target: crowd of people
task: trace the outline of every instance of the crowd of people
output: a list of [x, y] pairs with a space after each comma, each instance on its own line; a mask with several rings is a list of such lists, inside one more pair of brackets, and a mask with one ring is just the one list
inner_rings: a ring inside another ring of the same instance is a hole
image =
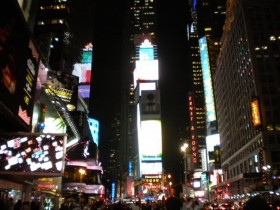
[[[120, 200], [114, 203], [108, 203], [101, 199], [93, 200], [89, 203], [82, 203], [77, 200], [73, 199], [67, 199], [60, 205], [59, 210], [203, 210], [208, 209], [199, 199], [191, 197], [180, 197], [175, 195], [175, 191], [172, 189], [169, 196], [167, 198], [163, 197], [162, 200], [156, 201], [152, 201], [148, 200], [144, 203], [139, 202], [133, 203], [127, 203]], [[39, 202], [33, 201], [27, 201], [17, 200], [15, 203], [12, 197], [7, 199], [0, 199], [0, 210], [46, 210], [41, 208]], [[271, 205], [269, 205], [267, 201], [262, 197], [260, 196], [256, 196], [251, 198], [246, 202], [242, 208], [242, 210], [271, 210], [276, 209]], [[54, 208], [49, 209], [50, 210], [58, 210]]]
[[9, 197], [11, 198], [5, 199], [0, 198], [0, 210], [41, 210], [40, 207], [39, 202], [33, 201], [24, 201], [20, 200], [20, 199], [15, 202], [14, 202], [13, 198]]

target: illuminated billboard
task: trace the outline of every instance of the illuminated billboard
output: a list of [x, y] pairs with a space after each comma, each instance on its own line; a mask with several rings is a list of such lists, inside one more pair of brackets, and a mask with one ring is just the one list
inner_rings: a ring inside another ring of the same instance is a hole
[[92, 64], [90, 63], [76, 63], [74, 66], [74, 71], [73, 69], [72, 74], [78, 77], [79, 79], [79, 83], [90, 83], [91, 81], [91, 72]]
[[140, 168], [140, 173], [143, 174], [157, 174], [162, 172], [162, 138], [161, 121], [157, 120], [146, 120], [140, 122], [138, 148], [139, 146]]
[[155, 82], [146, 82], [144, 83], [140, 83], [139, 86], [139, 96], [141, 96], [141, 92], [147, 90], [156, 90], [156, 86], [157, 87]]
[[66, 106], [68, 111], [75, 111], [77, 107], [78, 93], [78, 77], [67, 73], [66, 72], [56, 71], [48, 71], [47, 88], [45, 89], [46, 93], [50, 96], [59, 97], [61, 101], [65, 103]]
[[5, 1], [5, 6], [0, 7], [0, 62], [0, 68], [1, 72], [0, 77], [0, 98], [1, 106], [19, 118], [23, 125], [30, 130], [31, 130], [32, 113], [36, 88], [36, 84], [38, 72], [39, 58], [39, 54], [37, 49], [34, 44], [28, 28], [21, 11], [16, 1]]
[[189, 112], [190, 125], [191, 143], [191, 148], [192, 160], [194, 164], [197, 164], [199, 160], [198, 155], [198, 150], [197, 135], [195, 131], [196, 131], [196, 118], [195, 109], [194, 98], [193, 94], [190, 94], [188, 98]]
[[261, 125], [262, 124], [261, 120], [261, 116], [260, 111], [259, 103], [258, 99], [254, 99], [251, 103], [251, 107], [252, 119], [253, 125], [256, 127]]
[[136, 61], [136, 68], [134, 71], [134, 78], [135, 82], [141, 80], [139, 81], [148, 80], [159, 80], [158, 64], [158, 60], [147, 60], [143, 61]]
[[27, 133], [18, 133], [10, 134], [0, 133], [0, 174], [12, 174], [17, 173], [18, 175], [47, 176], [59, 176], [63, 174], [64, 168], [65, 145], [66, 139], [66, 135], [60, 134], [49, 134]]
[[150, 41], [147, 39], [145, 39], [143, 43], [140, 45], [139, 52], [139, 59], [140, 61], [149, 60], [153, 60], [155, 59], [154, 54], [154, 48]]
[[93, 141], [95, 142], [98, 147], [99, 144], [99, 121], [96, 120], [92, 118], [88, 118], [88, 120], [89, 126]]
[[82, 57], [81, 59], [81, 63], [92, 63], [92, 53], [93, 47], [92, 43], [88, 43], [88, 45], [87, 43], [83, 49], [81, 57]]
[[81, 98], [86, 99], [88, 99], [90, 96], [90, 84], [79, 84], [78, 89], [78, 94]]
[[206, 116], [207, 122], [211, 122], [216, 120], [215, 106], [214, 101], [214, 96], [213, 89], [211, 72], [209, 60], [207, 42], [206, 37], [203, 37], [199, 39], [200, 54], [202, 69], [203, 78], [204, 92], [205, 98], [206, 112]]
[[213, 151], [214, 151], [215, 146], [220, 145], [220, 134], [212, 134], [214, 135], [210, 135], [206, 136], [206, 144], [207, 150], [208, 152]]

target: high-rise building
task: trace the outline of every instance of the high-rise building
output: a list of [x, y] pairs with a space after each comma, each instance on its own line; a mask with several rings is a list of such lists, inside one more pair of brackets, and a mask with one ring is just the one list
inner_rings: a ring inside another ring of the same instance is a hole
[[280, 123], [279, 119], [279, 68], [280, 64], [279, 55], [279, 20], [280, 2], [276, 0], [262, 1], [264, 0], [244, 0], [240, 1], [232, 0], [227, 2], [227, 17], [224, 27], [224, 31], [221, 42], [221, 51], [218, 58], [217, 64], [217, 68], [213, 76], [214, 80], [214, 90], [221, 145], [221, 162], [225, 180], [217, 186], [219, 196], [223, 196], [225, 191], [229, 191], [231, 195], [235, 195], [255, 191], [275, 189], [279, 189], [279, 156], [280, 146], [279, 141], [280, 131], [279, 127]]
[[188, 41], [190, 46], [191, 65], [192, 77], [192, 85], [191, 90], [188, 94], [188, 100], [190, 128], [190, 134], [189, 145], [191, 145], [192, 168], [189, 169], [192, 171], [197, 170], [201, 170], [202, 165], [201, 164], [201, 159], [200, 155], [199, 150], [205, 147], [205, 138], [206, 130], [205, 125], [206, 127], [205, 120], [205, 108], [204, 97], [203, 82], [201, 64], [199, 50], [198, 42], [197, 17], [197, 6], [196, 1], [189, 0], [190, 12], [192, 21], [190, 25], [188, 25], [187, 30]]
[[[128, 20], [127, 27], [129, 43], [129, 61], [129, 69], [123, 74], [128, 75], [124, 83], [125, 84], [123, 90], [124, 99], [122, 103], [122, 128], [121, 136], [122, 134], [121, 148], [122, 150], [121, 157], [123, 168], [124, 182], [131, 183], [127, 178], [128, 177], [133, 180], [141, 178], [139, 173], [140, 169], [138, 139], [139, 135], [138, 130], [139, 126], [139, 110], [137, 107], [139, 97], [137, 82], [134, 81], [135, 75], [136, 62], [139, 62], [140, 58], [144, 54], [142, 50], [140, 50], [142, 43], [147, 39], [151, 43], [154, 59], [157, 59], [157, 41], [156, 32], [157, 28], [156, 13], [156, 1], [133, 0], [129, 3]], [[126, 195], [130, 195], [135, 192], [128, 192], [129, 186], [125, 184], [122, 185], [127, 187], [123, 191]]]
[[197, 1], [197, 5], [199, 46], [204, 91], [205, 113], [205, 122], [206, 130], [205, 141], [206, 147], [200, 150], [201, 154], [202, 168], [203, 173], [201, 179], [204, 190], [204, 197], [209, 200], [210, 198], [210, 188], [218, 183], [222, 175], [222, 171], [220, 168], [220, 140], [218, 126], [216, 118], [216, 111], [212, 76], [215, 72], [216, 68], [216, 62], [219, 52], [221, 46], [220, 41], [222, 35], [224, 22], [225, 22], [226, 4], [226, 0], [219, 0], [209, 1]]
[[82, 20], [76, 17], [85, 17], [86, 20], [90, 19], [83, 14], [91, 14], [93, 18], [92, 9], [92, 5], [89, 5], [88, 1], [84, 1], [78, 3], [74, 1], [65, 1], [67, 0], [60, 1], [52, 0], [50, 1], [39, 1], [38, 6], [34, 28], [34, 36], [41, 51], [43, 63], [53, 70], [57, 71], [61, 71], [72, 72], [74, 62], [78, 60], [81, 47], [87, 43], [76, 43], [79, 39], [79, 34], [84, 34], [83, 30], [88, 30], [88, 34], [92, 34], [90, 29], [94, 27], [93, 26], [86, 28], [81, 27], [77, 32], [77, 23], [82, 27], [83, 22], [76, 22], [76, 20]]

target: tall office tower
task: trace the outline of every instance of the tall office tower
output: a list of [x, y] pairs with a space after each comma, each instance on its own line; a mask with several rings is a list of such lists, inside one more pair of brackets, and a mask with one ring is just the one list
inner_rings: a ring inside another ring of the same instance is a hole
[[46, 64], [46, 66], [50, 66], [55, 71], [63, 70], [63, 65], [66, 55], [62, 56], [63, 54], [63, 47], [64, 49], [64, 53], [66, 52], [65, 49], [69, 43], [71, 38], [69, 19], [67, 17], [69, 14], [69, 2], [65, 1], [60, 2], [53, 0], [49, 1], [40, 1], [36, 17], [36, 21], [34, 29], [34, 35], [37, 42], [41, 51], [43, 60]]
[[190, 122], [190, 142], [191, 148], [192, 166], [191, 171], [202, 170], [201, 156], [199, 150], [205, 147], [205, 135], [206, 131], [205, 124], [205, 109], [203, 85], [202, 71], [201, 66], [199, 51], [198, 41], [197, 18], [197, 6], [196, 1], [189, 0], [190, 10], [192, 20], [191, 24], [187, 26], [187, 32], [188, 40], [190, 47], [191, 64], [192, 78], [192, 84], [191, 90], [188, 94], [188, 103]]
[[[125, 178], [124, 182], [130, 182], [125, 177], [130, 177], [131, 179], [138, 178], [139, 174], [138, 142], [137, 117], [137, 101], [135, 100], [136, 88], [133, 76], [137, 60], [139, 60], [139, 48], [146, 38], [151, 42], [153, 49], [157, 57], [156, 34], [156, 1], [134, 0], [129, 2], [128, 24], [126, 23], [128, 30], [128, 37], [129, 41], [128, 48], [129, 59], [125, 65], [130, 64], [125, 74], [123, 82], [124, 86], [122, 90], [123, 91], [122, 114], [121, 118], [122, 126], [122, 133], [121, 131], [122, 138], [121, 147], [122, 151], [121, 156], [122, 162], [124, 166], [123, 170], [123, 174]], [[128, 192], [129, 186], [127, 189], [123, 189], [127, 195], [132, 194]], [[123, 184], [124, 187], [127, 184]]]
[[161, 116], [160, 89], [158, 85], [159, 79], [158, 58], [157, 60], [156, 46], [151, 43], [147, 38], [141, 45], [137, 47], [137, 59], [134, 74], [135, 98], [137, 109], [137, 114], [136, 118], [138, 139], [137, 137], [138, 147], [138, 166], [137, 177], [141, 184], [139, 184], [135, 190], [137, 195], [141, 195], [145, 197], [152, 195], [159, 195], [162, 189], [161, 180], [162, 182], [162, 139]]
[[205, 139], [206, 147], [199, 152], [201, 152], [202, 168], [203, 173], [202, 180], [204, 191], [204, 197], [209, 200], [210, 198], [210, 190], [212, 186], [217, 185], [222, 175], [222, 171], [220, 168], [220, 139], [216, 117], [215, 103], [212, 76], [216, 68], [216, 62], [220, 48], [220, 40], [222, 35], [223, 27], [225, 21], [226, 5], [226, 0], [206, 0], [204, 1], [197, 1], [197, 8], [198, 32], [199, 40], [198, 38], [203, 82], [206, 117], [206, 135]]
[[[41, 51], [44, 64], [46, 64], [53, 70], [58, 71], [62, 71], [71, 72], [74, 61], [78, 59], [81, 48], [77, 46], [78, 44], [74, 41], [79, 40], [78, 36], [83, 33], [84, 28], [81, 27], [83, 26], [81, 22], [78, 23], [73, 20], [81, 19], [78, 17], [85, 16], [83, 15], [91, 12], [85, 11], [91, 8], [86, 0], [78, 3], [74, 1], [69, 0], [69, 1], [64, 0], [62, 1], [50, 0], [52, 1], [40, 1], [38, 9], [36, 16], [36, 20], [34, 28], [34, 36]], [[75, 24], [80, 24], [80, 29], [80, 31], [75, 31]]]
[[256, 0], [252, 1], [248, 0], [236, 1], [238, 0], [230, 0], [227, 4], [226, 20], [222, 40], [221, 51], [218, 58], [216, 71], [214, 75], [214, 82], [217, 116], [219, 127], [221, 146], [221, 160], [224, 173], [225, 182], [217, 186], [219, 193], [220, 191], [222, 196], [227, 189], [232, 195], [236, 194], [249, 193], [253, 191], [273, 189], [279, 188], [279, 158], [280, 146], [279, 142], [280, 132], [279, 99], [280, 95], [279, 88], [279, 68], [280, 64], [279, 45], [280, 38], [279, 34], [280, 4], [279, 0], [268, 0], [270, 1]]
[[112, 123], [111, 124], [112, 129], [112, 133], [109, 137], [109, 142], [108, 147], [109, 157], [104, 164], [108, 166], [104, 172], [104, 177], [107, 182], [109, 182], [105, 184], [109, 187], [113, 183], [116, 188], [110, 190], [110, 193], [112, 197], [112, 200], [121, 196], [122, 187], [121, 176], [121, 172], [120, 168], [121, 166], [120, 153], [123, 152], [119, 149], [120, 147], [121, 136], [120, 133], [121, 131], [120, 114], [116, 114], [113, 119]]

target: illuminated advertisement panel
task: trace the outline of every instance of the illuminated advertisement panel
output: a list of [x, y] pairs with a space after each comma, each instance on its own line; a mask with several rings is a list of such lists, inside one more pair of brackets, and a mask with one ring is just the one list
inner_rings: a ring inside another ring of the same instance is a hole
[[76, 110], [77, 106], [78, 92], [78, 77], [67, 73], [66, 72], [56, 71], [48, 71], [48, 75], [47, 84], [48, 88], [46, 89], [45, 90], [48, 95], [53, 96], [59, 97], [65, 104], [68, 110], [68, 111], [72, 111]]
[[21, 11], [16, 1], [5, 1], [3, 5], [0, 8], [0, 68], [1, 72], [0, 87], [0, 101], [5, 107], [7, 109], [17, 116], [29, 129], [31, 129], [32, 113], [36, 88], [37, 74], [38, 76], [39, 56], [38, 51], [35, 47]]
[[90, 130], [93, 140], [96, 144], [98, 147], [99, 143], [99, 121], [96, 120], [92, 118], [88, 118], [88, 121]]
[[140, 167], [141, 174], [154, 174], [161, 173], [162, 171], [162, 138], [161, 121], [157, 120], [144, 120], [146, 121], [141, 121], [140, 125], [139, 144]]
[[91, 72], [92, 64], [90, 63], [76, 63], [74, 66], [74, 71], [73, 69], [72, 74], [78, 77], [79, 79], [79, 83], [90, 83], [91, 79]]
[[197, 141], [196, 126], [195, 113], [194, 98], [191, 94], [188, 98], [189, 111], [190, 123], [191, 142], [191, 148], [192, 160], [194, 164], [197, 164], [198, 162], [198, 150]]
[[52, 193], [56, 195], [61, 193], [61, 186], [62, 178], [60, 177], [50, 177], [46, 178], [39, 178], [37, 182], [37, 190], [41, 192], [43, 192]]
[[92, 53], [93, 47], [92, 43], [88, 43], [88, 45], [87, 43], [83, 49], [83, 51], [81, 57], [82, 57], [81, 59], [81, 63], [92, 63]]
[[143, 43], [140, 45], [139, 54], [139, 60], [143, 61], [146, 60], [154, 60], [154, 50], [153, 46], [149, 40], [147, 39], [145, 39]]
[[41, 134], [35, 133], [5, 134], [1, 133], [0, 136], [0, 173], [11, 174], [16, 173], [20, 175], [27, 175], [29, 174], [33, 176], [39, 175], [40, 176], [59, 176], [63, 174], [64, 168], [65, 144], [66, 140], [66, 136], [62, 134]]
[[208, 169], [211, 170], [215, 169], [216, 168], [220, 168], [220, 162], [221, 164], [220, 155], [220, 134], [212, 134], [214, 135], [210, 135], [206, 136], [206, 144], [207, 152]]
[[45, 122], [45, 127], [43, 132], [46, 133], [66, 133], [66, 127], [62, 119], [63, 118], [57, 117], [58, 118], [50, 117], [46, 117]]
[[133, 77], [137, 80], [159, 80], [158, 64], [158, 60], [149, 60], [145, 61], [136, 61], [136, 68], [134, 73], [135, 77]]
[[156, 90], [156, 83], [154, 82], [148, 82], [144, 83], [140, 83], [139, 86], [139, 94], [141, 97], [141, 92], [147, 90]]
[[252, 101], [251, 104], [251, 109], [252, 117], [253, 125], [256, 127], [261, 125], [262, 124], [261, 119], [260, 110], [259, 103], [258, 99], [256, 99]]
[[214, 151], [214, 147], [217, 145], [220, 145], [220, 134], [212, 134], [214, 135], [210, 135], [206, 136], [206, 147], [208, 152]]
[[211, 122], [216, 120], [216, 117], [214, 99], [213, 89], [212, 80], [210, 66], [208, 52], [207, 42], [206, 37], [203, 37], [199, 39], [200, 54], [201, 60], [202, 69], [203, 77], [204, 92], [205, 98], [206, 110], [207, 122]]
[[90, 84], [79, 84], [78, 89], [78, 93], [81, 98], [86, 99], [90, 97]]

